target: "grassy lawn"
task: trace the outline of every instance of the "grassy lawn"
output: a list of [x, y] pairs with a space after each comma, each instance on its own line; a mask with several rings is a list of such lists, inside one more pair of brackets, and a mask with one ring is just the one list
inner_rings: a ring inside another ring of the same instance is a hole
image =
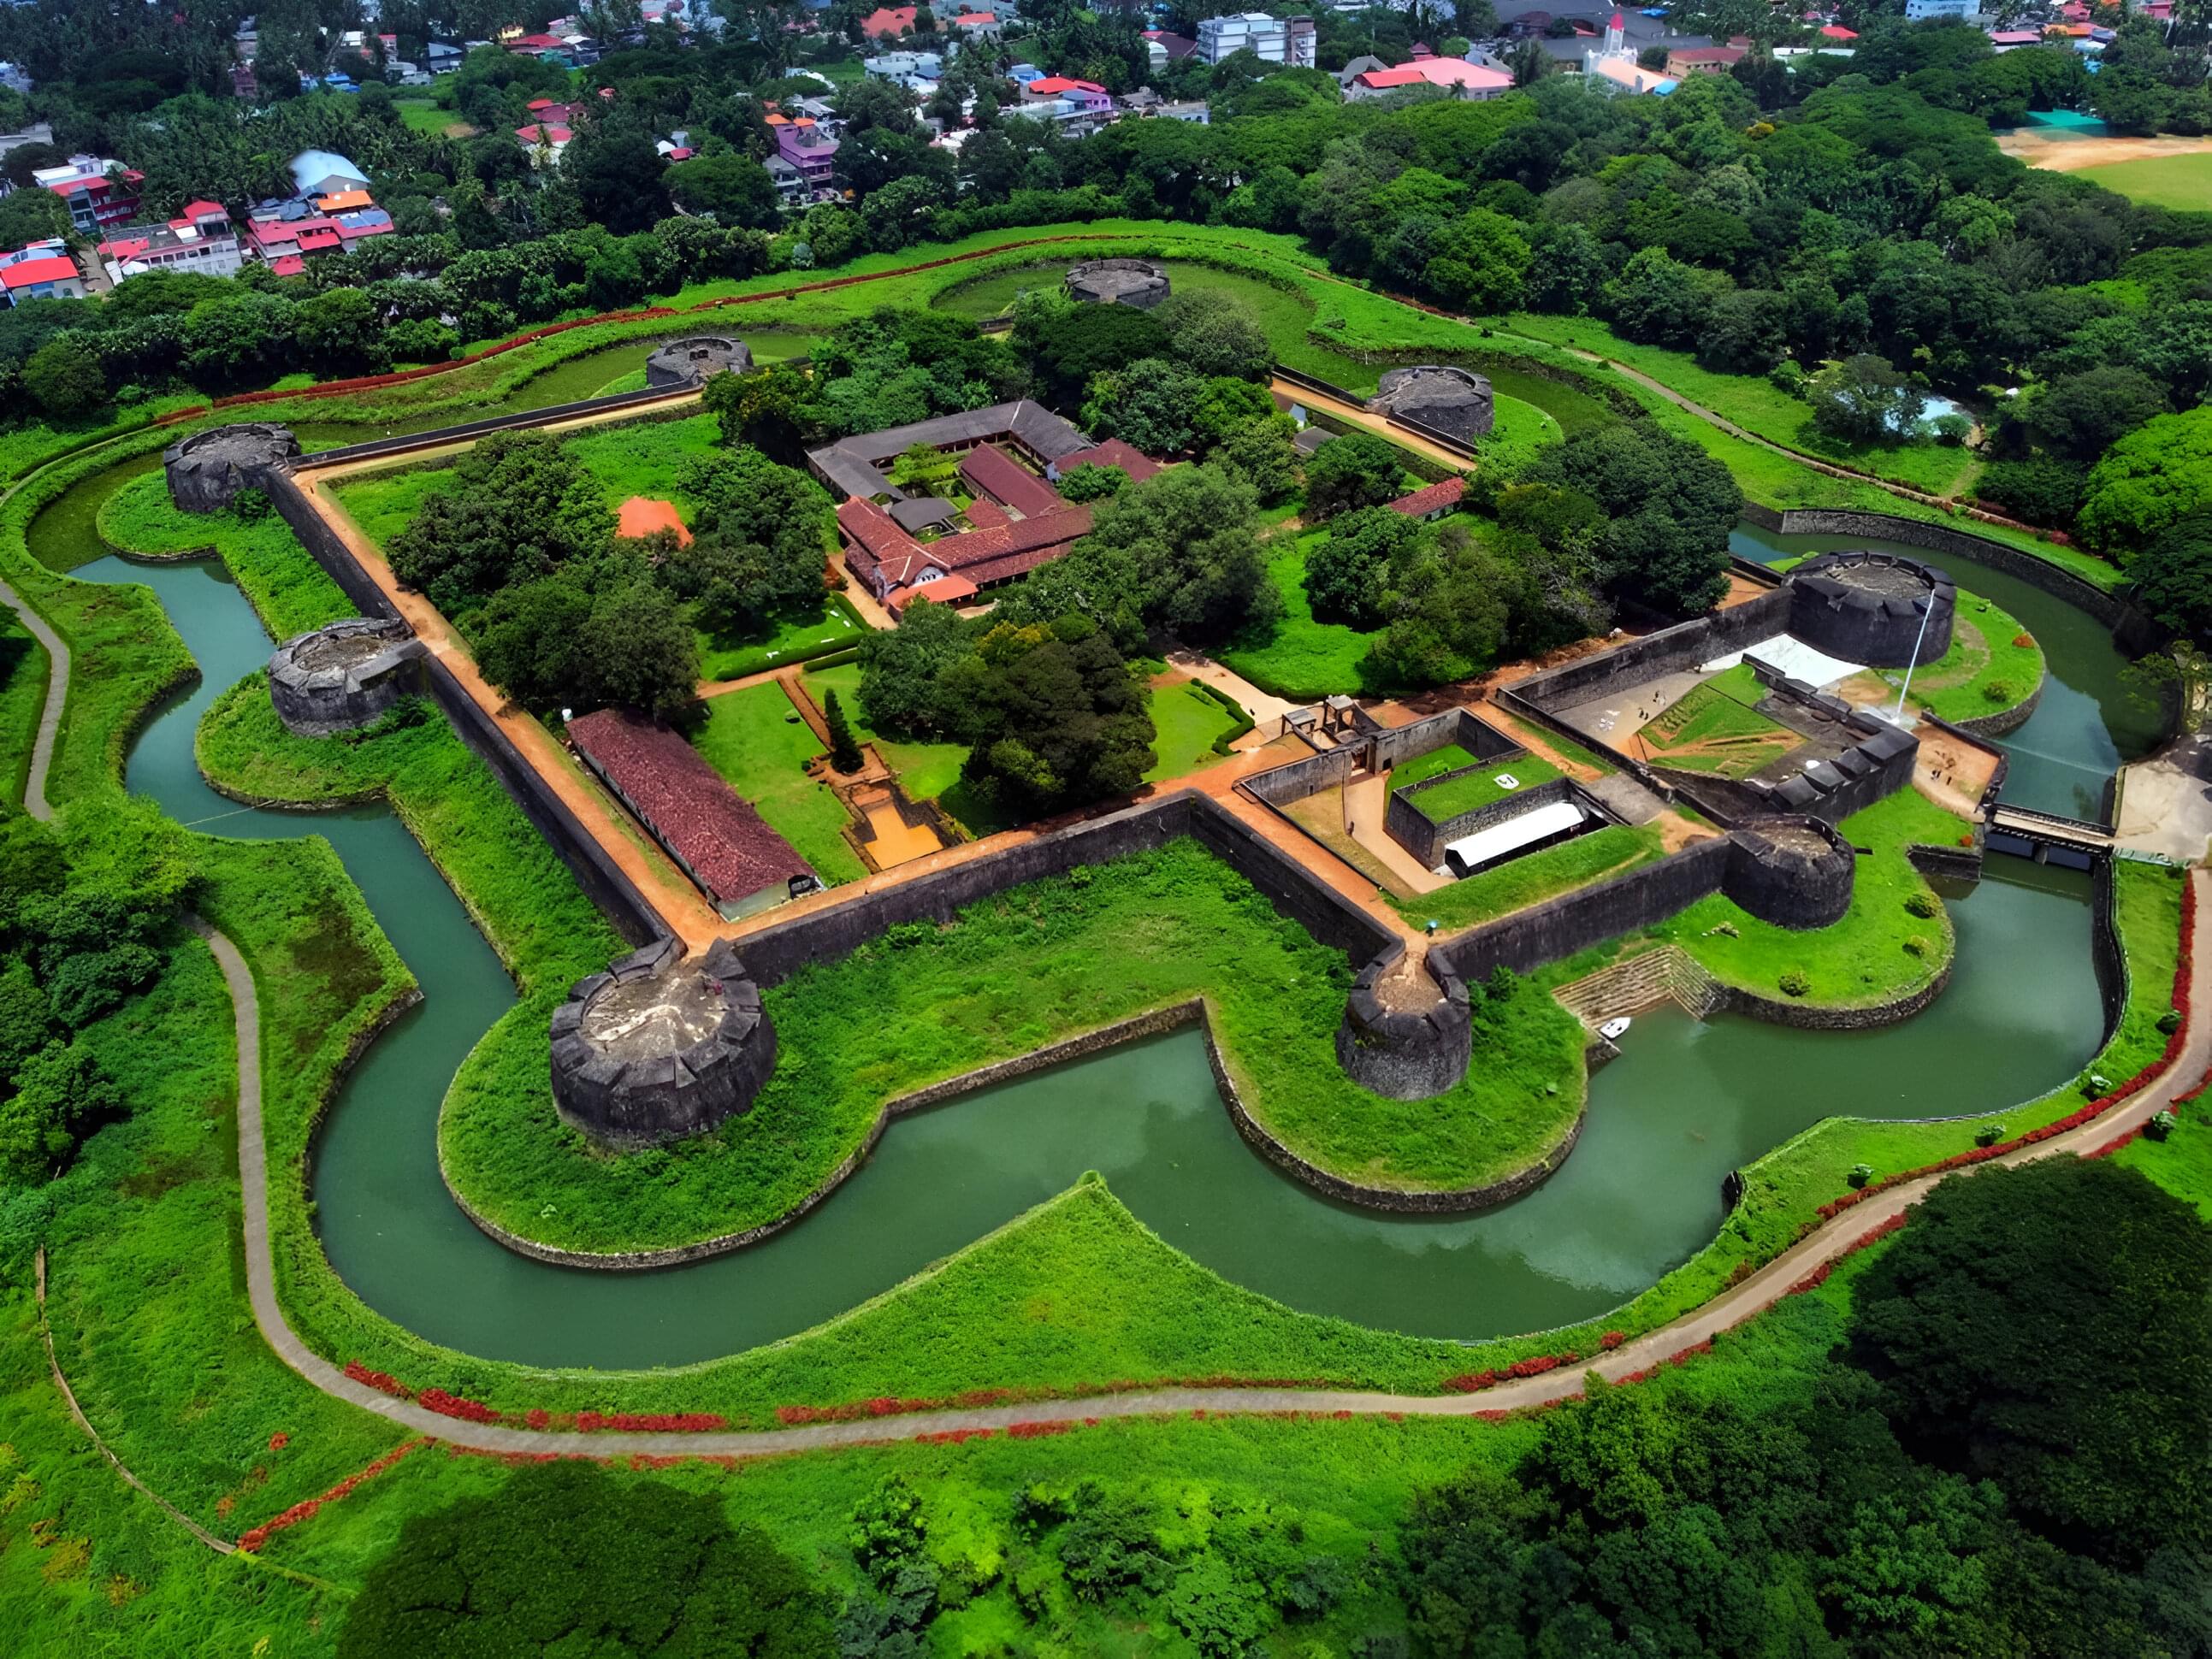
[[860, 696], [860, 665], [855, 661], [808, 673], [804, 685], [818, 705], [835, 690], [859, 739], [874, 744], [885, 763], [892, 768], [907, 794], [916, 799], [934, 799], [956, 788], [968, 750], [965, 745], [953, 743], [915, 742], [881, 738], [866, 721]]
[[1223, 1054], [1254, 1116], [1304, 1158], [1364, 1183], [1414, 1191], [1478, 1184], [1526, 1165], [1563, 1133], [1582, 1101], [1582, 1036], [1572, 1017], [1533, 990], [1490, 1007], [1466, 1081], [1435, 1100], [1389, 1101], [1352, 1085], [1333, 1054], [1351, 964], [1275, 911], [1244, 878], [1190, 842], [1181, 842], [1019, 887], [962, 909], [949, 924], [870, 942], [843, 958], [816, 963], [763, 994], [779, 1035], [776, 1068], [751, 1112], [687, 1145], [681, 1155], [599, 1156], [552, 1114], [541, 1029], [495, 1068], [481, 1047], [457, 1080], [441, 1121], [441, 1150], [452, 1181], [479, 1212], [520, 1232], [571, 1248], [601, 1250], [669, 1246], [769, 1222], [797, 1204], [860, 1144], [887, 1098], [1079, 1031], [1204, 994]]
[[453, 481], [449, 467], [438, 466], [357, 475], [332, 483], [326, 488], [362, 532], [376, 547], [385, 548], [411, 523], [430, 495], [443, 492]]
[[1931, 889], [1905, 855], [1909, 844], [1954, 845], [1969, 826], [1908, 788], [1843, 821], [1840, 832], [1855, 846], [1872, 848], [1871, 855], [1857, 859], [1851, 906], [1842, 921], [1828, 927], [1801, 933], [1759, 921], [1717, 893], [1648, 931], [1650, 937], [1677, 943], [1722, 981], [1775, 1000], [1784, 996], [1778, 981], [1788, 972], [1802, 973], [1809, 982], [1808, 1000], [1825, 1006], [1853, 1006], [1893, 1000], [1927, 982], [1948, 963], [1954, 939], [1947, 914], [1919, 917], [1906, 908], [1906, 901]]
[[1481, 769], [1426, 786], [1413, 792], [1407, 799], [1433, 823], [1440, 823], [1563, 777], [1561, 770], [1534, 753], [1485, 764]]
[[753, 803], [763, 818], [791, 843], [826, 882], [858, 880], [866, 871], [842, 834], [849, 815], [829, 785], [807, 776], [805, 764], [824, 750], [809, 726], [799, 718], [781, 685], [772, 682], [708, 699], [706, 721], [692, 737], [693, 744], [737, 793]]
[[1399, 763], [1390, 770], [1390, 787], [1394, 789], [1407, 788], [1445, 773], [1479, 764], [1479, 758], [1455, 742]]
[[781, 613], [764, 619], [766, 626], [761, 637], [747, 640], [698, 632], [701, 678], [708, 682], [727, 680], [843, 650], [857, 643], [866, 633], [866, 625], [844, 597], [831, 595], [812, 612]]
[[1367, 659], [1376, 634], [1316, 619], [1304, 586], [1306, 550], [1322, 541], [1328, 532], [1317, 530], [1278, 538], [1267, 565], [1284, 600], [1284, 614], [1263, 632], [1249, 635], [1217, 653], [1224, 665], [1265, 691], [1302, 703], [1334, 694], [1389, 694], [1403, 688], [1380, 679]]
[[1188, 680], [1173, 685], [1154, 688], [1148, 704], [1156, 730], [1156, 763], [1145, 775], [1147, 781], [1158, 783], [1193, 772], [1218, 758], [1212, 750], [1213, 741], [1236, 729], [1237, 722], [1225, 708]]
[[1384, 899], [1409, 921], [1419, 924], [1437, 921], [1440, 934], [1455, 933], [1598, 881], [1615, 878], [1663, 856], [1662, 841], [1656, 828], [1613, 824], [1508, 861], [1425, 895], [1406, 897], [1385, 892]]
[[1808, 405], [1761, 377], [1705, 369], [1692, 354], [1633, 343], [1620, 337], [1602, 322], [1588, 317], [1517, 314], [1499, 325], [1529, 337], [1590, 350], [1633, 368], [1756, 435], [1829, 462], [1943, 496], [1960, 494], [1980, 468], [1971, 452], [1927, 441], [1903, 444], [1846, 444], [1828, 437], [1813, 428]]
[[43, 710], [49, 672], [48, 655], [10, 611], [0, 610], [0, 799], [16, 805], [22, 801], [36, 732]]
[[2178, 1124], [2165, 1143], [2141, 1138], [2115, 1155], [2117, 1161], [2136, 1168], [2167, 1191], [2195, 1206], [2202, 1218], [2212, 1224], [2212, 1102], [2203, 1097], [2174, 1109]]
[[2188, 211], [2212, 210], [2212, 154], [2195, 154], [2116, 162], [2083, 170], [2080, 176], [2144, 204]]
[[413, 99], [394, 100], [394, 107], [409, 130], [433, 137], [446, 136], [450, 130], [456, 137], [470, 136], [474, 131], [453, 111], [429, 100]]
[[687, 464], [721, 452], [719, 428], [714, 416], [698, 415], [682, 419], [641, 421], [588, 429], [568, 440], [565, 446], [573, 458], [599, 478], [610, 507], [616, 507], [633, 496], [672, 500], [689, 523], [698, 505], [677, 488], [677, 478]]
[[[2045, 675], [2042, 648], [2011, 615], [1987, 600], [1961, 591], [1958, 596], [1952, 643], [1943, 658], [1911, 673], [1910, 702], [1953, 721], [1991, 714], [2017, 704], [2036, 690]], [[1881, 670], [1881, 678], [1894, 689], [1905, 684], [1903, 670]]]

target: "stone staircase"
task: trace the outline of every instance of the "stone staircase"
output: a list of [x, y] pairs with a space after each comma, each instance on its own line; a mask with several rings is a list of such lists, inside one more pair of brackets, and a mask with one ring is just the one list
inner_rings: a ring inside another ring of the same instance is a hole
[[1701, 1019], [1725, 1000], [1722, 988], [1696, 962], [1677, 946], [1669, 945], [1652, 949], [1557, 988], [1553, 995], [1593, 1033], [1612, 1018], [1638, 1013], [1670, 1000]]

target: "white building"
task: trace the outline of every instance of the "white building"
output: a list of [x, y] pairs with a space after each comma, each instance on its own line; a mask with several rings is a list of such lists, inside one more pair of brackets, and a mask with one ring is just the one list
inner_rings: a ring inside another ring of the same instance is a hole
[[898, 51], [864, 59], [864, 69], [867, 77], [884, 80], [909, 89], [918, 89], [925, 82], [933, 87], [943, 79], [943, 59], [937, 52]]
[[52, 238], [27, 245], [21, 249], [0, 252], [0, 290], [11, 307], [40, 298], [82, 299], [87, 297], [87, 287], [62, 238]]
[[156, 270], [177, 270], [216, 276], [234, 276], [245, 262], [241, 243], [227, 210], [211, 201], [199, 200], [187, 204], [178, 217], [164, 222], [125, 227], [110, 233], [99, 245], [98, 254], [111, 281], [118, 284], [130, 277]]
[[1980, 14], [1979, 0], [1905, 0], [1905, 15], [1907, 21], [1948, 18], [1972, 20]]
[[1316, 27], [1311, 17], [1277, 18], [1263, 13], [1249, 12], [1201, 20], [1197, 26], [1197, 56], [1209, 64], [1218, 64], [1239, 51], [1249, 50], [1263, 60], [1309, 68], [1316, 64]]

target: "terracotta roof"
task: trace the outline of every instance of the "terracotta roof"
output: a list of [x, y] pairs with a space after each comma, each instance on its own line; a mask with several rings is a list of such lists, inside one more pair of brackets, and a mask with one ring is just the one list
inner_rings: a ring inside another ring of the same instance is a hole
[[996, 446], [986, 442], [966, 453], [960, 460], [959, 471], [978, 489], [1008, 508], [1030, 518], [1048, 512], [1065, 504], [1056, 492], [1043, 480], [1025, 470]]
[[295, 254], [285, 254], [270, 262], [270, 268], [273, 274], [281, 276], [289, 276], [302, 274], [306, 269], [304, 258]]
[[1094, 447], [1061, 457], [1056, 465], [1062, 477], [1073, 466], [1089, 464], [1113, 467], [1124, 471], [1133, 482], [1141, 482], [1161, 471], [1160, 465], [1119, 438], [1109, 438]]
[[1012, 521], [1007, 514], [994, 501], [979, 497], [973, 501], [964, 514], [971, 529], [980, 530], [1004, 526]]
[[215, 216], [228, 217], [227, 210], [216, 203], [204, 199], [198, 199], [186, 204], [181, 210], [180, 217], [186, 221], [195, 222], [204, 217]]
[[864, 34], [872, 38], [894, 36], [910, 31], [914, 26], [917, 8], [912, 5], [895, 8], [879, 8], [864, 19], [861, 25]]
[[331, 213], [374, 205], [373, 198], [366, 190], [353, 190], [331, 193], [317, 199], [316, 205], [319, 210], [325, 213]]
[[908, 603], [917, 597], [927, 597], [933, 602], [950, 604], [976, 596], [978, 590], [974, 583], [960, 574], [948, 573], [925, 583], [898, 587], [886, 598], [885, 604], [894, 613], [902, 613]]
[[1454, 477], [1387, 503], [1391, 509], [1410, 516], [1421, 517], [1441, 507], [1456, 506], [1463, 496], [1466, 486], [1465, 479]]
[[659, 839], [686, 865], [696, 880], [718, 903], [733, 902], [811, 872], [795, 850], [676, 732], [629, 711], [601, 710], [568, 723], [567, 732], [580, 752], [606, 778]]

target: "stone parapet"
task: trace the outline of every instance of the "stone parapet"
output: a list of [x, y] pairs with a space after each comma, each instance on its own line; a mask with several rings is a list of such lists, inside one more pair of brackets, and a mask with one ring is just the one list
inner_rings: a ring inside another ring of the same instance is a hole
[[421, 689], [420, 663], [427, 655], [426, 647], [403, 621], [353, 617], [283, 641], [269, 659], [268, 676], [271, 702], [286, 728], [299, 736], [321, 737], [370, 725], [404, 696]]
[[271, 422], [244, 422], [204, 429], [163, 450], [164, 471], [172, 501], [181, 511], [209, 513], [224, 509], [243, 489], [266, 489], [268, 478], [301, 454], [301, 445], [288, 428]]

